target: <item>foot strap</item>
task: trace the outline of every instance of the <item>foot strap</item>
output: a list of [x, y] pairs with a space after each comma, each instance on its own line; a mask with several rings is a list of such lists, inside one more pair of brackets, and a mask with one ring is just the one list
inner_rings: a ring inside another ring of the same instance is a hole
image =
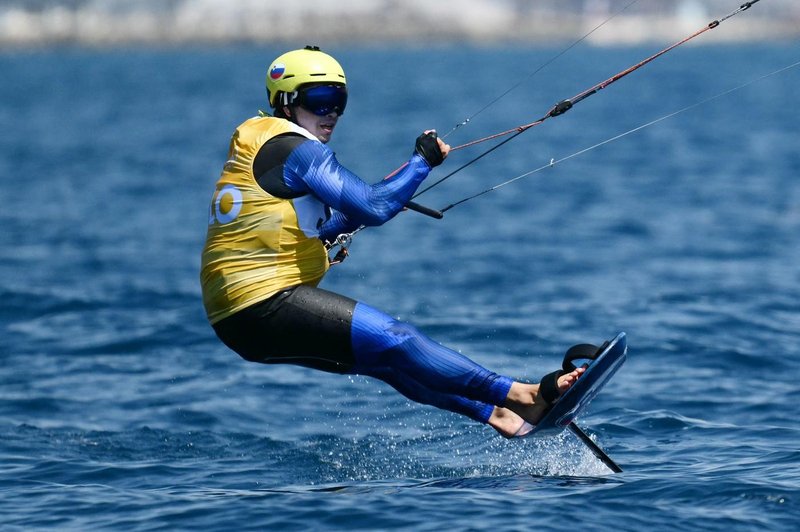
[[566, 373], [572, 372], [578, 367], [573, 363], [577, 360], [594, 360], [607, 346], [610, 342], [606, 342], [599, 347], [592, 344], [577, 344], [568, 349], [562, 363], [562, 369], [550, 373], [544, 376], [540, 382], [539, 392], [544, 400], [549, 404], [553, 404], [561, 395], [557, 383], [559, 377]]
[[609, 342], [605, 342], [599, 347], [592, 344], [577, 344], [568, 349], [566, 353], [562, 365], [563, 372], [570, 372], [578, 368], [573, 362], [577, 360], [595, 360], [598, 355], [609, 345]]
[[557, 384], [558, 378], [565, 373], [561, 370], [557, 370], [546, 375], [542, 378], [539, 384], [539, 392], [544, 400], [549, 404], [553, 404], [561, 395]]

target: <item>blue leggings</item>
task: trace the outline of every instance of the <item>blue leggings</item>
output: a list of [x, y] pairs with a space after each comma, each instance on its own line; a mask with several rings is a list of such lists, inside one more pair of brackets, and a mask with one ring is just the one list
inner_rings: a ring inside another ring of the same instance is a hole
[[322, 289], [302, 285], [284, 291], [214, 324], [214, 329], [225, 344], [248, 360], [264, 363], [289, 363], [337, 373], [366, 375], [382, 380], [413, 401], [434, 406], [465, 415], [479, 422], [486, 423], [495, 405], [502, 406], [512, 384], [512, 379], [491, 372], [462, 355], [433, 341], [408, 324], [399, 321], [365, 304]]

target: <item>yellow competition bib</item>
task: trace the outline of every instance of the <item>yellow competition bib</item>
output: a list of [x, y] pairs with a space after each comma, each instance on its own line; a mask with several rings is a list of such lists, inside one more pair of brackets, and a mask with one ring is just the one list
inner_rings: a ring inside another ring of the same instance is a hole
[[253, 174], [253, 161], [259, 150], [268, 141], [279, 134], [296, 133], [316, 141], [315, 137], [302, 128], [286, 120], [270, 117], [257, 117], [248, 120], [239, 126], [232, 137], [228, 158], [211, 200], [206, 241], [203, 251], [200, 274], [205, 308], [210, 322], [214, 323], [244, 308], [268, 298], [283, 289], [300, 284], [317, 285], [328, 269], [328, 258], [322, 243], [306, 220], [326, 219], [325, 205], [309, 194], [293, 199], [283, 199], [272, 196], [259, 186]]

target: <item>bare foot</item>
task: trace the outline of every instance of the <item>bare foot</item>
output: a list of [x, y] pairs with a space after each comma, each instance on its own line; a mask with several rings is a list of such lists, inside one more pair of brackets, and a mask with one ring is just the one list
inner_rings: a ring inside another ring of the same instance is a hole
[[[505, 437], [514, 437], [526, 422], [534, 426], [543, 415], [549, 405], [541, 396], [539, 392], [539, 384], [529, 384], [514, 382], [506, 398], [505, 408], [496, 406], [487, 423]], [[573, 385], [586, 369], [582, 367], [568, 373], [558, 377], [557, 384], [558, 391], [562, 394]]]
[[506, 438], [514, 438], [526, 423], [519, 415], [506, 408], [494, 406], [495, 407], [487, 423], [501, 435]]

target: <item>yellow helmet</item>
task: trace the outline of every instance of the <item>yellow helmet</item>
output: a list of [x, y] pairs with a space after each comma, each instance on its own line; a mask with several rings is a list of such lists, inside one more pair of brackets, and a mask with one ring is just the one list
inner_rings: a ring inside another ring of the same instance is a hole
[[275, 109], [278, 104], [278, 95], [283, 94], [290, 95], [296, 91], [298, 87], [311, 83], [330, 83], [346, 85], [345, 73], [339, 63], [331, 56], [323, 52], [316, 46], [307, 46], [303, 49], [294, 50], [277, 57], [269, 67], [266, 79], [266, 85], [270, 106]]

